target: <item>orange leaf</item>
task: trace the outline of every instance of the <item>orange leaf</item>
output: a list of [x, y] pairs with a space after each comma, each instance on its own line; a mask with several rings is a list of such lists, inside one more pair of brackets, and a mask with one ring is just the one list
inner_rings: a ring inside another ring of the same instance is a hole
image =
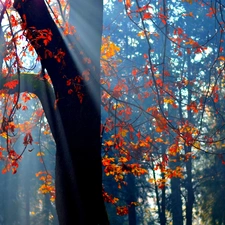
[[225, 56], [221, 56], [217, 58], [219, 59], [217, 60], [225, 61]]
[[2, 174], [8, 173], [7, 172], [7, 170], [5, 166], [2, 170]]
[[131, 6], [131, 0], [126, 0], [126, 4], [127, 8], [130, 8]]

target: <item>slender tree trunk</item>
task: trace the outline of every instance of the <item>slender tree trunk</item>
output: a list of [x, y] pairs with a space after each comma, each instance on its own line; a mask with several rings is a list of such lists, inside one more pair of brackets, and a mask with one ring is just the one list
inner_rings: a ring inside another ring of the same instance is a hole
[[[172, 215], [173, 225], [183, 225], [183, 213], [182, 206], [181, 189], [181, 180], [182, 179], [173, 177], [172, 179], [171, 177], [171, 204], [172, 210], [171, 208]], [[171, 157], [171, 160], [170, 165], [171, 169], [174, 169], [178, 166], [180, 166], [179, 156], [180, 157], [179, 153], [178, 152], [176, 155], [177, 156]], [[173, 159], [174, 161], [174, 162], [172, 161]]]
[[171, 191], [172, 189], [171, 199], [172, 213], [173, 225], [182, 225], [183, 223], [182, 206], [181, 194], [180, 185], [180, 178], [172, 178], [171, 181]]
[[[162, 195], [161, 199], [162, 197], [161, 204], [161, 218], [160, 222], [161, 220], [161, 225], [166, 225], [166, 188], [165, 186], [162, 190]], [[165, 179], [165, 177], [163, 173], [162, 175], [162, 179]]]
[[[159, 190], [158, 186], [156, 182], [156, 174], [154, 169], [152, 169], [153, 175], [153, 177], [155, 181], [154, 186], [156, 198], [157, 210], [159, 221], [160, 225], [165, 225], [166, 221], [164, 220], [165, 218], [163, 217], [162, 208], [162, 200], [160, 203], [160, 197]], [[152, 163], [151, 167], [154, 168], [154, 164]]]
[[[174, 177], [172, 178], [171, 179], [171, 199], [172, 215], [173, 225], [182, 225], [184, 224], [183, 219], [184, 221], [183, 214], [183, 205], [182, 201], [181, 184], [181, 178], [178, 178]], [[170, 165], [171, 169], [176, 169], [176, 167], [181, 167], [180, 156], [180, 152], [177, 152], [174, 156], [170, 155], [171, 160]], [[182, 111], [182, 107], [180, 103], [179, 106], [179, 113], [178, 115], [180, 119], [180, 121], [183, 121]], [[172, 107], [170, 113], [175, 113], [173, 108]], [[179, 93], [180, 94], [181, 94], [180, 90]]]
[[[192, 214], [194, 202], [194, 193], [192, 181], [192, 162], [191, 157], [186, 163], [187, 178], [186, 181], [187, 196], [186, 203], [186, 225], [192, 225], [193, 213]], [[191, 152], [191, 146], [185, 146], [185, 154]]]
[[133, 174], [129, 174], [127, 179], [128, 186], [127, 187], [127, 191], [128, 197], [127, 202], [130, 206], [129, 205], [128, 217], [129, 225], [135, 225], [137, 224], [136, 211], [135, 205], [132, 205], [131, 202], [135, 202], [137, 201], [136, 198], [136, 189], [135, 178]]
[[[88, 36], [82, 37], [82, 33], [79, 33], [81, 25], [77, 26], [77, 34], [81, 38], [77, 39], [73, 36], [62, 37], [59, 30], [51, 17], [43, 0], [31, 0], [24, 1], [20, 0], [16, 0], [13, 5], [19, 13], [22, 19], [26, 18], [27, 28], [28, 32], [27, 36], [40, 57], [44, 69], [46, 69], [52, 81], [57, 101], [56, 106], [61, 120], [56, 123], [50, 123], [51, 128], [56, 144], [57, 151], [56, 156], [56, 207], [60, 225], [87, 225], [91, 224], [96, 225], [104, 225], [109, 224], [102, 196], [102, 177], [101, 154], [100, 131], [100, 88], [99, 84], [100, 62], [100, 52], [102, 21], [102, 14], [103, 2], [100, 0], [96, 1], [90, 0], [83, 1], [77, 0], [72, 1], [71, 12], [75, 15], [83, 16], [83, 29], [89, 29], [84, 25], [88, 23], [90, 27], [96, 31], [92, 36]], [[52, 31], [52, 38], [49, 44], [45, 45], [41, 39], [37, 40], [40, 31], [46, 29]], [[90, 76], [86, 81], [82, 80], [81, 75], [85, 70], [89, 70]], [[92, 17], [86, 22], [86, 9], [90, 7], [92, 9], [91, 13]], [[92, 49], [84, 48], [87, 42]], [[66, 54], [61, 58], [57, 58], [60, 53]], [[92, 60], [90, 64], [84, 62], [88, 59]], [[71, 49], [65, 44], [67, 41]], [[51, 51], [52, 57], [47, 54]], [[74, 3], [77, 8], [72, 8]], [[72, 94], [67, 93], [72, 89]], [[80, 39], [86, 38], [85, 42]]]
[[[192, 159], [191, 157], [187, 160], [186, 165], [186, 174], [187, 172], [186, 185], [187, 194], [186, 203], [186, 225], [192, 225], [193, 213], [194, 198], [194, 194], [192, 178]], [[188, 57], [188, 80], [191, 80], [192, 68], [191, 66], [190, 55], [186, 56]], [[187, 113], [188, 117], [187, 119], [190, 124], [192, 123], [193, 119], [190, 109]], [[184, 146], [185, 154], [191, 153], [192, 149], [192, 146]], [[188, 93], [188, 103], [186, 104], [190, 104], [192, 100], [192, 92], [189, 88]]]

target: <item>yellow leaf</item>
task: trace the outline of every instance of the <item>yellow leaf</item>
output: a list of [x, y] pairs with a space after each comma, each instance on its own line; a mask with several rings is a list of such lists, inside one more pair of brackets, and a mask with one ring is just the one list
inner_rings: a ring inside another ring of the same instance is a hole
[[7, 138], [7, 134], [8, 133], [4, 132], [2, 134], [1, 132], [1, 136], [4, 138]]
[[169, 104], [173, 104], [174, 103], [174, 99], [168, 98], [164, 98], [164, 103]]
[[193, 147], [199, 150], [200, 148], [200, 142], [199, 141], [195, 141], [193, 144]]
[[151, 177], [148, 181], [148, 182], [153, 183], [155, 183], [155, 180], [152, 178]]
[[37, 156], [43, 156], [46, 155], [42, 152], [39, 152], [38, 151]]
[[122, 137], [125, 137], [127, 135], [128, 131], [127, 129], [122, 129], [121, 133]]
[[193, 2], [193, 0], [182, 0], [182, 2], [186, 2], [190, 4], [194, 3]]
[[217, 143], [216, 141], [216, 145], [217, 149], [221, 149], [222, 144], [221, 143], [219, 140]]
[[136, 35], [140, 37], [144, 37], [145, 36], [145, 32], [143, 31], [141, 31]]
[[117, 110], [116, 109], [124, 107], [124, 105], [120, 103], [116, 103], [118, 104], [114, 104], [112, 107], [113, 110]]
[[119, 47], [111, 41], [110, 42], [110, 37], [103, 37], [102, 42], [101, 50], [101, 54], [102, 58], [106, 60], [112, 58], [116, 53], [120, 51], [120, 47]]

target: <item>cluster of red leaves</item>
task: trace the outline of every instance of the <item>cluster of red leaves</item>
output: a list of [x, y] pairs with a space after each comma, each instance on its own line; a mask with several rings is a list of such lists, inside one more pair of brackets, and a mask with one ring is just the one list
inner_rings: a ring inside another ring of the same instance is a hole
[[30, 132], [29, 132], [25, 135], [23, 143], [26, 147], [28, 144], [32, 145], [33, 139], [33, 138]]
[[44, 46], [47, 46], [50, 42], [52, 39], [52, 35], [53, 35], [50, 29], [46, 29], [38, 30], [34, 27], [29, 27], [29, 30], [27, 32], [27, 37], [28, 39], [32, 39], [33, 40], [32, 45], [34, 46], [38, 46], [42, 44], [44, 44]]
[[128, 214], [129, 213], [128, 206], [119, 206], [116, 208], [117, 214], [118, 215], [123, 216]]
[[113, 204], [115, 204], [120, 200], [118, 198], [114, 197], [113, 196], [108, 194], [108, 193], [103, 190], [103, 198], [105, 202]]
[[2, 174], [4, 174], [10, 171], [11, 170], [14, 175], [16, 173], [19, 166], [18, 161], [21, 160], [21, 156], [16, 153], [13, 149], [12, 149], [8, 151], [7, 156], [3, 156], [3, 154], [1, 154], [1, 161], [2, 159], [5, 163], [5, 165], [3, 169], [2, 170]]
[[9, 89], [14, 89], [19, 83], [18, 79], [14, 79], [14, 80], [6, 82], [4, 85], [4, 87], [8, 88]]

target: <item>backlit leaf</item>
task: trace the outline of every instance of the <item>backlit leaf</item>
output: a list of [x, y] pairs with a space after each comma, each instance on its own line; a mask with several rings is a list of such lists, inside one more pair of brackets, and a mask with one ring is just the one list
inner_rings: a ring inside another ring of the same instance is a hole
[[11, 89], [14, 89], [19, 83], [18, 79], [13, 79], [15, 80], [9, 81], [8, 82], [4, 84], [4, 87]]

